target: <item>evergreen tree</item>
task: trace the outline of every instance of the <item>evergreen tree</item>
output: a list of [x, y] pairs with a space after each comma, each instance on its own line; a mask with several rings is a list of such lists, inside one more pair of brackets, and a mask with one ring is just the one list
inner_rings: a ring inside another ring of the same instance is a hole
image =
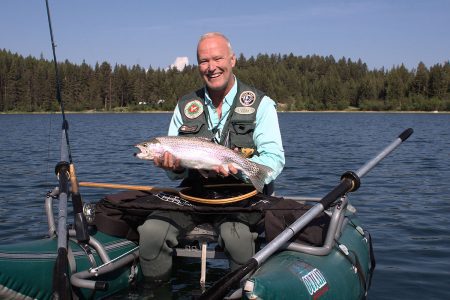
[[[349, 106], [365, 110], [450, 110], [450, 63], [432, 65], [429, 69], [420, 61], [416, 70], [409, 71], [402, 65], [394, 67], [390, 70], [380, 69], [368, 70], [367, 65], [360, 60], [354, 62], [350, 59], [343, 57], [336, 61], [333, 56], [308, 55], [304, 57], [291, 54], [259, 54], [255, 57], [246, 58], [242, 53], [237, 58], [235, 73], [239, 79], [263, 91], [273, 99], [279, 102], [280, 109], [306, 109], [311, 110], [334, 109], [345, 109]], [[58, 64], [63, 100], [68, 110], [108, 110], [113, 108], [172, 110], [181, 96], [190, 91], [200, 88], [202, 84], [196, 66], [187, 66], [182, 72], [174, 68], [165, 70], [149, 68], [145, 69], [138, 65], [129, 68], [123, 65], [115, 65], [113, 69], [107, 62], [97, 63], [92, 67], [84, 62], [80, 66], [66, 61]], [[0, 111], [54, 111], [60, 109], [55, 97], [56, 80], [53, 63], [42, 58], [24, 57], [6, 50], [0, 50]]]

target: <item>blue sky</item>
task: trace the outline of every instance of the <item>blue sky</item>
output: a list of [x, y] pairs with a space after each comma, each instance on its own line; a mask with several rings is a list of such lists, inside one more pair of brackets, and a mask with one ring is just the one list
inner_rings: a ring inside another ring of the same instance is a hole
[[[345, 57], [354, 60], [361, 59], [371, 69], [384, 67], [388, 69], [403, 63], [408, 69], [415, 68], [420, 61], [429, 67], [437, 63], [444, 63], [450, 59], [450, 0], [369, 0], [304, 1], [262, 0], [200, 1], [86, 0], [49, 0], [58, 61], [68, 60], [78, 64], [84, 60], [89, 64], [106, 61], [112, 64], [139, 65], [143, 67], [164, 68], [173, 63], [177, 57], [187, 56], [191, 64], [196, 64], [195, 51], [199, 35], [209, 31], [219, 31], [229, 36], [236, 54], [243, 53], [246, 58], [262, 53], [277, 53], [303, 56], [316, 54], [323, 56], [333, 55], [335, 59]], [[0, 47], [25, 56], [52, 58], [50, 39], [44, 0], [0, 0]]]

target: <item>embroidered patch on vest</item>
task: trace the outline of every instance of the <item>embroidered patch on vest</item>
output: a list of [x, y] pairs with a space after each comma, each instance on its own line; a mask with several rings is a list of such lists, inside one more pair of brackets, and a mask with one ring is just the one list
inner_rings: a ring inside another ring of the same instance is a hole
[[234, 111], [239, 114], [251, 114], [255, 112], [255, 108], [251, 107], [236, 107]]
[[245, 106], [250, 106], [254, 103], [256, 99], [256, 95], [254, 92], [250, 91], [246, 91], [242, 92], [239, 98], [240, 98], [240, 103]]
[[189, 102], [188, 102], [185, 107], [184, 109], [184, 113], [186, 117], [190, 119], [194, 119], [201, 115], [203, 112], [203, 106], [200, 100], [193, 100]]

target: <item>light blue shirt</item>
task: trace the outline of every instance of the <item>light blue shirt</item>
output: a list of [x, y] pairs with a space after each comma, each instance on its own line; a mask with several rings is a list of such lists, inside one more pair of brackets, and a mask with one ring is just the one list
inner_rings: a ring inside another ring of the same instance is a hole
[[[284, 153], [275, 103], [271, 98], [265, 95], [262, 99], [256, 114], [256, 124], [253, 136], [254, 142], [259, 155], [254, 156], [249, 160], [269, 167], [273, 170], [272, 175], [265, 179], [266, 184], [270, 183], [280, 174], [284, 167], [285, 161]], [[218, 126], [217, 138], [219, 138], [230, 112], [230, 109], [237, 93], [237, 81], [235, 78], [235, 82], [232, 88], [225, 97], [222, 106], [222, 115], [220, 119], [206, 88], [205, 89], [205, 103], [209, 114], [208, 127], [210, 130]], [[168, 133], [169, 137], [178, 135], [178, 130], [183, 123], [181, 114], [177, 104], [171, 120]], [[173, 179], [185, 178], [186, 174], [176, 174], [169, 172], [169, 177]]]

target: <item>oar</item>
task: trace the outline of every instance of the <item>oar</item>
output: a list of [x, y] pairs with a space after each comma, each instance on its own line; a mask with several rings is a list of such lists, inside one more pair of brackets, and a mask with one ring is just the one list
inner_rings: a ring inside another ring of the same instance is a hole
[[54, 267], [53, 282], [53, 299], [71, 299], [71, 292], [69, 278], [69, 266], [67, 244], [67, 205], [69, 190], [69, 163], [62, 158], [65, 156], [64, 150], [62, 148], [61, 153], [62, 161], [56, 165], [56, 172], [59, 183], [59, 200], [58, 219], [57, 242], [57, 256]]
[[[161, 192], [177, 194], [182, 198], [189, 201], [199, 203], [216, 205], [227, 204], [237, 202], [248, 198], [257, 194], [257, 190], [255, 189], [247, 193], [227, 198], [217, 199], [206, 199], [199, 197], [191, 195], [187, 193], [190, 189], [189, 187], [181, 188], [180, 189], [159, 187], [151, 186], [133, 185], [121, 184], [103, 183], [89, 182], [80, 182], [79, 186], [89, 187], [121, 189], [132, 190], [155, 192]], [[219, 184], [215, 185], [206, 185], [205, 187], [211, 188], [213, 189], [219, 187], [232, 186], [235, 184]]]
[[106, 188], [114, 189], [135, 190], [139, 191], [160, 192], [174, 193], [178, 194], [180, 190], [179, 189], [171, 188], [158, 187], [152, 186], [134, 185], [120, 184], [107, 183], [87, 182], [86, 182], [79, 182], [79, 186], [85, 187]]
[[409, 128], [399, 135], [399, 137], [390, 144], [375, 157], [369, 161], [358, 170], [354, 172], [349, 171], [344, 173], [341, 178], [341, 182], [331, 191], [301, 217], [282, 232], [249, 260], [241, 267], [227, 274], [201, 295], [198, 299], [223, 299], [231, 287], [237, 283], [249, 273], [257, 268], [269, 258], [273, 254], [277, 251], [297, 233], [307, 225], [317, 216], [331, 205], [337, 199], [349, 192], [355, 191], [360, 186], [360, 178], [366, 174], [384, 158], [388, 155], [395, 149], [413, 133], [413, 129]]

